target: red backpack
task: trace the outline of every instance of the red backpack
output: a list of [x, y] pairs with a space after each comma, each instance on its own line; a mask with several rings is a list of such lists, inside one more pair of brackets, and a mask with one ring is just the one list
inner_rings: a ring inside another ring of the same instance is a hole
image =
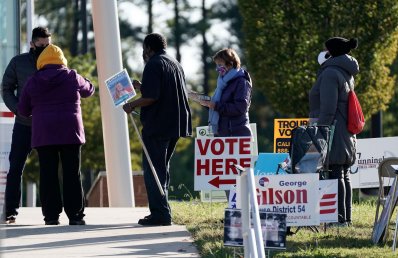
[[350, 81], [346, 76], [346, 72], [339, 67], [335, 66], [333, 67], [340, 71], [350, 87], [350, 90], [348, 94], [348, 98], [347, 119], [347, 128], [350, 133], [355, 134], [359, 134], [363, 130], [365, 123], [365, 121], [361, 106], [359, 101], [350, 83]]
[[347, 123], [347, 128], [350, 133], [355, 134], [361, 133], [363, 129], [365, 124], [365, 121], [361, 106], [357, 97], [353, 89], [352, 88], [348, 94], [348, 102]]

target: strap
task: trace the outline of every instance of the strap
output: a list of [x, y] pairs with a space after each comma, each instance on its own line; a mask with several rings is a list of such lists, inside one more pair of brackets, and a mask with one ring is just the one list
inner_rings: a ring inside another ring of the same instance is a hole
[[[351, 81], [348, 77], [348, 80], [346, 76], [348, 74], [347, 72], [338, 66], [333, 65], [328, 67], [329, 69], [329, 67], [333, 69], [334, 68], [341, 73], [348, 84], [351, 91], [355, 91], [354, 90], [350, 82]], [[337, 105], [337, 109], [345, 120], [347, 121], [347, 115], [344, 115], [344, 114], [340, 109], [338, 104]], [[344, 103], [342, 101], [338, 101], [338, 103]], [[335, 126], [336, 123], [333, 125]], [[336, 120], [334, 121], [336, 122]], [[348, 102], [347, 103], [348, 105]]]

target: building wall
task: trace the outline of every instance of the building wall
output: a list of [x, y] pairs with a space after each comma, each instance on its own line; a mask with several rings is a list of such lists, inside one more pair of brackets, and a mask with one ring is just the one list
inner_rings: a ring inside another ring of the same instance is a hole
[[[107, 181], [107, 177], [105, 172], [100, 172], [97, 178], [94, 182], [90, 190], [87, 194], [86, 198], [87, 202], [87, 207], [109, 207], [108, 192]], [[144, 207], [148, 206], [147, 195], [143, 176], [142, 171], [138, 172], [133, 172], [133, 183], [135, 203], [135, 207]]]

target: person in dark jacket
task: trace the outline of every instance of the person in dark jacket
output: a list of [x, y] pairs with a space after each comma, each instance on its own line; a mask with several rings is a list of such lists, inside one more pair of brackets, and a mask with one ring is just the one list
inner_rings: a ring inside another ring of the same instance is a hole
[[168, 201], [168, 196], [167, 194], [170, 182], [170, 177], [169, 164], [177, 143], [180, 137], [187, 137], [192, 135], [191, 113], [189, 105], [184, 72], [182, 67], [179, 62], [166, 53], [167, 44], [166, 40], [161, 34], [155, 33], [151, 33], [145, 37], [143, 45], [143, 57], [145, 64], [142, 79], [142, 84], [138, 81], [133, 81], [133, 86], [141, 90], [141, 97], [131, 102], [124, 104], [123, 108], [126, 113], [130, 113], [137, 107], [141, 107], [140, 118], [143, 126], [142, 133], [142, 138], [154, 167], [165, 195], [161, 195], [146, 156], [143, 154], [143, 161], [144, 179], [147, 192], [150, 214], [137, 222], [144, 226], [164, 226], [171, 225], [171, 210]]
[[[51, 43], [40, 55], [37, 61], [37, 72], [27, 81], [17, 106], [19, 114], [27, 117], [32, 116], [32, 135], [31, 146], [37, 150], [40, 164], [40, 197], [42, 205], [42, 211], [46, 225], [59, 225], [59, 216], [64, 205], [65, 212], [69, 219], [69, 225], [84, 225], [84, 196], [80, 176], [81, 145], [85, 143], [85, 137], [80, 104], [82, 99], [93, 95], [95, 89], [91, 82], [80, 75], [74, 70], [67, 69], [67, 62], [61, 49]], [[58, 177], [58, 164], [60, 160], [63, 173], [63, 184], [62, 199]]]
[[210, 101], [203, 100], [199, 102], [204, 106], [209, 107], [209, 131], [217, 137], [250, 136], [252, 135], [249, 119], [249, 109], [251, 102], [251, 93], [252, 87], [251, 82], [251, 78], [248, 72], [241, 68], [240, 59], [236, 52], [230, 48], [226, 48], [219, 51], [214, 55], [213, 60], [217, 66], [217, 70], [219, 74], [217, 81], [217, 86], [215, 92]]
[[51, 35], [46, 28], [40, 27], [35, 27], [32, 32], [32, 38], [30, 44], [30, 49], [28, 53], [18, 55], [11, 59], [5, 71], [1, 86], [2, 97], [7, 108], [14, 113], [16, 117], [13, 129], [11, 148], [9, 158], [9, 169], [7, 177], [5, 196], [5, 223], [15, 223], [16, 218], [18, 211], [21, 198], [21, 180], [23, 171], [27, 158], [31, 151], [31, 118], [25, 118], [19, 115], [17, 105], [24, 86], [28, 78], [36, 72], [36, 62], [38, 57], [45, 47], [51, 43]]
[[[216, 69], [219, 74], [217, 81], [217, 87], [210, 101], [205, 100], [201, 100], [200, 104], [209, 108], [209, 132], [216, 137], [229, 137], [252, 136], [249, 118], [249, 110], [251, 102], [251, 91], [252, 89], [251, 78], [248, 72], [241, 67], [240, 59], [237, 53], [232, 48], [224, 48], [216, 53], [212, 58], [216, 65]], [[226, 190], [225, 192], [228, 199], [230, 199], [230, 191]]]
[[339, 37], [334, 37], [329, 39], [325, 43], [326, 51], [321, 52], [318, 59], [321, 65], [317, 75], [317, 79], [309, 93], [310, 119], [310, 123], [316, 123], [319, 125], [333, 125], [335, 122], [335, 127], [331, 149], [329, 156], [329, 168], [331, 171], [328, 178], [338, 180], [338, 225], [345, 226], [352, 224], [351, 210], [352, 204], [352, 191], [350, 179], [350, 166], [353, 165], [356, 159], [356, 136], [350, 133], [347, 128], [348, 93], [352, 89], [354, 89], [354, 77], [359, 71], [359, 66], [357, 60], [349, 54], [351, 50], [357, 48], [358, 42], [356, 39], [347, 39]]

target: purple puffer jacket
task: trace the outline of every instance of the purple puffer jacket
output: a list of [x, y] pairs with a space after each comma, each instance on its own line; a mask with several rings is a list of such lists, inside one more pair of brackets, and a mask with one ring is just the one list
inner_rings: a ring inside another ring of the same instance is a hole
[[33, 148], [43, 146], [65, 144], [81, 144], [85, 143], [85, 138], [80, 103], [80, 97], [84, 98], [93, 95], [95, 88], [91, 83], [76, 72], [62, 65], [52, 65], [50, 64], [35, 73], [27, 82], [20, 97], [17, 110], [18, 114], [28, 117], [32, 114], [32, 139], [31, 144]]
[[224, 137], [235, 136], [250, 136], [252, 135], [249, 122], [249, 109], [251, 102], [251, 92], [252, 88], [250, 75], [247, 71], [240, 69], [238, 76], [229, 81], [222, 93], [220, 101], [215, 103], [215, 110], [219, 112], [218, 133], [216, 136]]

